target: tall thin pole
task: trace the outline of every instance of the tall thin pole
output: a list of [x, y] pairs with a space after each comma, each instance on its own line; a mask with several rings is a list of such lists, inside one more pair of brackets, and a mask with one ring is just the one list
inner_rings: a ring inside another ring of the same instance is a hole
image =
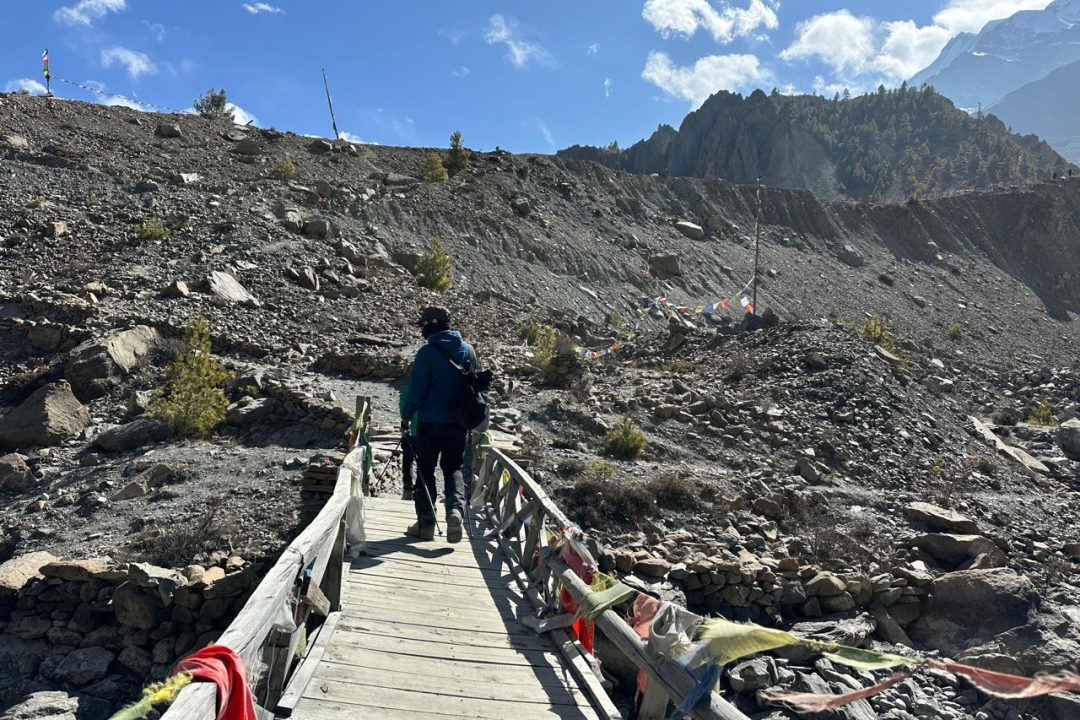
[[323, 68], [322, 73], [324, 81], [324, 85], [328, 102], [329, 109], [332, 121], [332, 125], [336, 140], [340, 139], [340, 135], [336, 123], [330, 92], [328, 87], [328, 83], [325, 71]]
[[760, 252], [760, 226], [762, 214], [762, 198], [761, 194], [762, 186], [759, 178], [756, 192], [758, 204], [757, 213], [755, 223], [755, 235], [754, 240], [755, 252], [753, 278], [753, 288], [751, 304], [752, 306], [752, 314], [757, 315], [757, 302], [756, 297], [758, 281], [758, 272]]

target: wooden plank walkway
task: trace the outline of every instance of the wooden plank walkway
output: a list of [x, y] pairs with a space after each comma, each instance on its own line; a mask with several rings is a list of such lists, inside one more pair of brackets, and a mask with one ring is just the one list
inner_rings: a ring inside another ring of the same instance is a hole
[[290, 716], [303, 720], [335, 720], [363, 718], [434, 720], [465, 717], [498, 720], [570, 719], [593, 720], [599, 718], [550, 639], [532, 634], [515, 619], [533, 611], [531, 603], [520, 592], [498, 544], [484, 539], [485, 526], [476, 520], [466, 523], [466, 538], [454, 546], [438, 536], [430, 543], [404, 537], [403, 530], [415, 519], [412, 504], [394, 499], [366, 498], [367, 555], [353, 560], [343, 588], [342, 608], [325, 634], [314, 640], [320, 652]]

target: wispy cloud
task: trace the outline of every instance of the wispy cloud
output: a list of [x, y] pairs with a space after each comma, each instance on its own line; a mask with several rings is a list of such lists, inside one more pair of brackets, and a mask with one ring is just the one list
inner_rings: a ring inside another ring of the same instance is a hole
[[466, 66], [460, 66], [450, 71], [454, 77], [461, 78], [467, 77], [471, 72], [470, 68]]
[[4, 87], [4, 92], [12, 93], [13, 92], [25, 92], [31, 95], [44, 95], [47, 91], [45, 85], [36, 80], [28, 78], [12, 79], [6, 83]]
[[105, 68], [109, 68], [116, 64], [123, 65], [132, 80], [137, 80], [140, 76], [157, 74], [158, 68], [150, 58], [144, 53], [119, 46], [115, 46], [101, 51], [100, 59], [101, 65]]
[[557, 147], [555, 139], [552, 133], [544, 121], [537, 116], [534, 120], [534, 125], [537, 130], [550, 150], [554, 151]]
[[54, 21], [61, 24], [91, 27], [94, 20], [100, 19], [110, 12], [120, 12], [126, 9], [126, 0], [80, 0], [76, 4], [69, 6], [63, 6], [57, 9], [53, 14]]
[[456, 46], [461, 44], [464, 41], [468, 34], [465, 30], [445, 27], [438, 30], [438, 35], [447, 39], [451, 44]]
[[604, 96], [606, 97], [610, 97], [613, 91], [613, 84], [611, 78], [605, 78], [603, 82]]
[[340, 132], [339, 134], [341, 139], [351, 143], [358, 144], [364, 144], [364, 140], [359, 136], [349, 132]]
[[257, 2], [253, 3], [244, 3], [242, 7], [249, 13], [255, 15], [264, 13], [267, 14], [284, 14], [284, 9], [264, 2]]
[[551, 67], [555, 66], [555, 59], [548, 50], [541, 45], [525, 38], [517, 22], [514, 18], [498, 14], [490, 16], [488, 29], [485, 34], [485, 41], [489, 44], [504, 44], [507, 49], [507, 58], [516, 69], [525, 69], [532, 63], [543, 66]]
[[596, 55], [599, 51], [600, 45], [595, 42], [586, 47], [587, 55], [591, 56]]
[[166, 28], [161, 23], [154, 23], [144, 20], [142, 22], [152, 36], [159, 42], [164, 41], [167, 36]]

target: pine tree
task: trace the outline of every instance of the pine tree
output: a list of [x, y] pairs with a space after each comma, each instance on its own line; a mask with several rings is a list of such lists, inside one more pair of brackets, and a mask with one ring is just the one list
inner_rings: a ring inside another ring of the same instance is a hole
[[425, 159], [422, 176], [425, 181], [430, 182], [443, 182], [449, 180], [449, 175], [441, 157], [438, 153], [432, 152], [427, 155]]
[[452, 265], [451, 260], [444, 248], [437, 234], [432, 240], [429, 250], [418, 259], [416, 266], [417, 283], [422, 287], [442, 292], [449, 290], [452, 284]]
[[207, 320], [200, 316], [189, 326], [179, 352], [165, 371], [165, 387], [153, 400], [150, 411], [153, 416], [169, 425], [176, 434], [183, 437], [205, 437], [224, 420], [228, 402], [222, 389], [229, 375], [211, 353], [210, 327]]
[[233, 119], [233, 112], [228, 107], [225, 89], [216, 91], [211, 87], [205, 94], [195, 101], [193, 106], [195, 111], [200, 115], [204, 117], [215, 118], [224, 118]]
[[455, 130], [450, 137], [450, 146], [445, 165], [447, 170], [451, 176], [455, 175], [463, 170], [467, 167], [470, 156], [470, 151], [462, 145], [462, 136], [460, 131]]

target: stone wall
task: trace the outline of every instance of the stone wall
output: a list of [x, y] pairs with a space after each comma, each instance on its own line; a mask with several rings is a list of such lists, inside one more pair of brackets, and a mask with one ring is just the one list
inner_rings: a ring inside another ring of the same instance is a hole
[[334, 350], [326, 353], [320, 357], [316, 363], [316, 368], [325, 371], [343, 372], [360, 378], [377, 378], [391, 380], [406, 377], [412, 360], [387, 350], [368, 352], [347, 352]]
[[115, 563], [107, 559], [62, 561], [40, 551], [0, 564], [0, 707], [17, 701], [30, 692], [55, 688], [101, 700], [101, 710], [131, 700], [148, 680], [164, 678], [178, 658], [215, 640], [247, 600], [258, 579], [258, 567], [220, 552], [211, 557], [218, 563], [208, 568], [192, 565], [179, 572], [143, 563]]

